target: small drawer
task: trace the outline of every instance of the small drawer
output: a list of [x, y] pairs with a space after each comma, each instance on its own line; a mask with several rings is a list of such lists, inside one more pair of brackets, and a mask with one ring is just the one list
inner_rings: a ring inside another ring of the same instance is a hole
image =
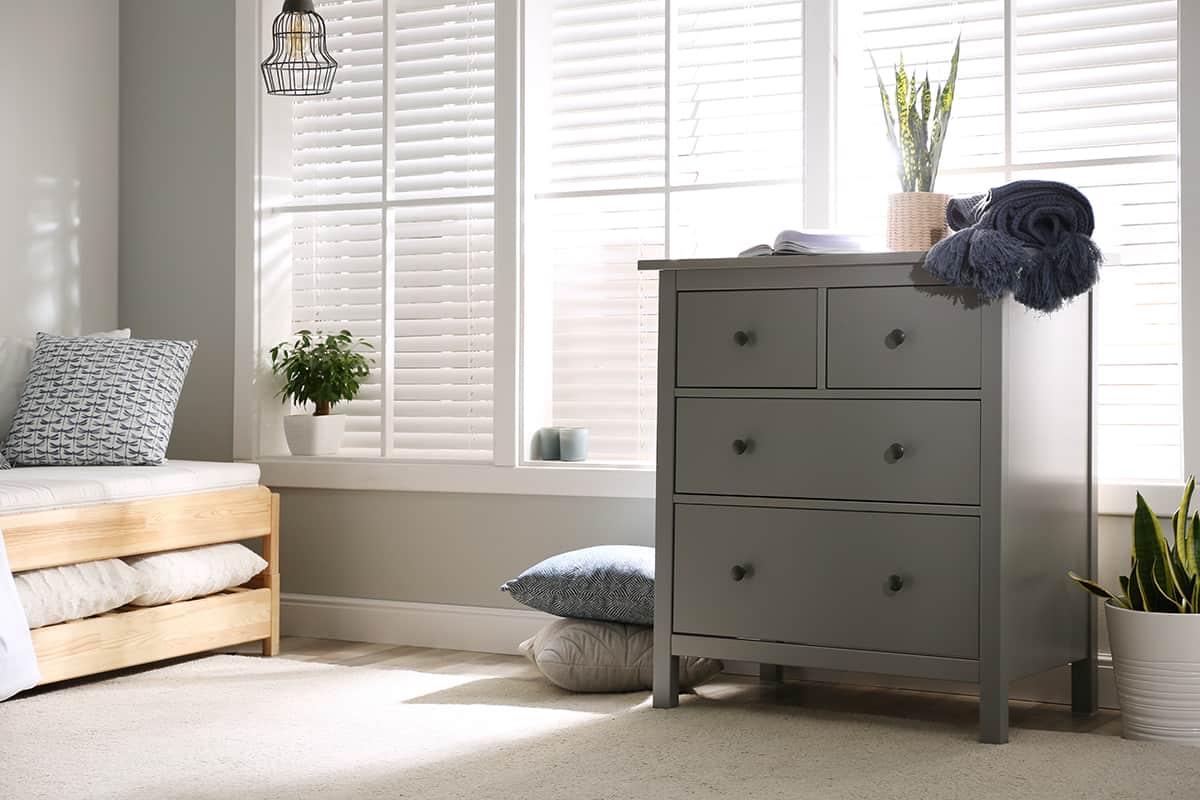
[[978, 657], [979, 559], [979, 519], [963, 517], [686, 505], [675, 506], [674, 612], [673, 629], [675, 633], [765, 640], [809, 645], [974, 659]]
[[676, 405], [676, 489], [677, 493], [885, 501], [977, 505], [979, 501], [980, 447], [980, 407], [976, 401], [679, 398]]
[[679, 293], [677, 312], [677, 387], [749, 387], [812, 388], [816, 386], [817, 368], [817, 290], [704, 291]]
[[829, 289], [828, 296], [827, 385], [831, 388], [977, 388], [981, 386], [982, 310], [973, 291], [939, 286]]

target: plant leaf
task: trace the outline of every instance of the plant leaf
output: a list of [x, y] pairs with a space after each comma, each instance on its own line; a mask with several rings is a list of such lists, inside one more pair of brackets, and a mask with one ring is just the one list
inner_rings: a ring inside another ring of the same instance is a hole
[[1200, 573], [1200, 509], [1192, 517], [1188, 539], [1189, 558], [1193, 566], [1194, 572]]
[[915, 146], [910, 118], [910, 113], [912, 108], [910, 96], [910, 82], [904, 66], [902, 55], [896, 73], [896, 95], [898, 134], [900, 143], [902, 171], [901, 178], [902, 190], [908, 192], [914, 191], [916, 179]]
[[1137, 506], [1133, 520], [1133, 556], [1138, 563], [1137, 574], [1140, 589], [1147, 603], [1147, 610], [1169, 610], [1155, 607], [1161, 605], [1153, 594], [1148, 592], [1156, 586], [1167, 587], [1172, 585], [1173, 578], [1168, 578], [1169, 556], [1167, 545], [1157, 518], [1139, 492], [1137, 496]]
[[912, 149], [912, 154], [914, 177], [914, 186], [917, 191], [929, 191], [929, 180], [930, 180], [926, 122], [919, 114], [915, 106], [910, 109], [909, 120], [911, 137], [913, 142]]
[[868, 53], [876, 77], [883, 110], [888, 141], [895, 159], [898, 178], [903, 182], [903, 171], [900, 148], [895, 128], [896, 123], [890, 107], [890, 102], [887, 90], [883, 82], [872, 52], [868, 48]]
[[[1174, 550], [1185, 566], [1189, 566], [1190, 556], [1188, 552], [1187, 539], [1190, 503], [1195, 487], [1195, 478], [1191, 477], [1185, 487], [1179, 507], [1172, 517], [1172, 525], [1174, 536]], [[1196, 570], [1192, 569], [1188, 571], [1194, 572]]]
[[943, 148], [949, 124], [955, 93], [958, 67], [961, 44], [961, 32], [956, 40], [954, 52], [951, 59], [949, 75], [945, 84], [938, 92], [937, 105], [930, 148], [930, 186], [931, 190], [936, 182]]
[[1114, 595], [1102, 586], [1095, 582], [1082, 577], [1070, 570], [1067, 574], [1069, 578], [1091, 593], [1100, 597], [1113, 600], [1120, 602], [1120, 598]]
[[[1163, 606], [1164, 603], [1173, 607], [1176, 612], [1183, 613], [1184, 609], [1184, 605], [1177, 599], [1178, 595], [1170, 586], [1160, 583], [1159, 577], [1164, 571], [1156, 569], [1151, 570], [1150, 574], [1154, 584], [1154, 589], [1158, 595], [1155, 600], [1155, 606]], [[1154, 566], [1158, 567], [1157, 560]], [[1167, 571], [1169, 574], [1169, 566]]]
[[1143, 573], [1139, 570], [1135, 569], [1131, 577], [1131, 584], [1136, 584], [1136, 593], [1139, 602], [1135, 610], [1151, 611], [1156, 610], [1150, 606], [1150, 598], [1146, 591], [1146, 588], [1143, 582]]

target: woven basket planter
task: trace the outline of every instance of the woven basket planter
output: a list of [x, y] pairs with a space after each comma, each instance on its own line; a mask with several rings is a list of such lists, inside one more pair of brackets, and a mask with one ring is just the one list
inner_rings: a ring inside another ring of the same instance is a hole
[[902, 192], [889, 195], [888, 204], [887, 245], [889, 249], [897, 251], [926, 251], [949, 233], [945, 219], [945, 211], [949, 198], [946, 194], [927, 192]]

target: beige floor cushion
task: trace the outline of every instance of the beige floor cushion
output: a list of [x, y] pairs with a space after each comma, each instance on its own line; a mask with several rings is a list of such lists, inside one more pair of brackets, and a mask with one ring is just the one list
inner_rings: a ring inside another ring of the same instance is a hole
[[[551, 623], [519, 646], [520, 651], [534, 663], [545, 677], [561, 688], [577, 692], [628, 692], [652, 688], [653, 658], [653, 628], [648, 626], [600, 621], [564, 618]], [[706, 681], [722, 670], [722, 664], [717, 659], [682, 657], [680, 661], [680, 686], [686, 689]]]

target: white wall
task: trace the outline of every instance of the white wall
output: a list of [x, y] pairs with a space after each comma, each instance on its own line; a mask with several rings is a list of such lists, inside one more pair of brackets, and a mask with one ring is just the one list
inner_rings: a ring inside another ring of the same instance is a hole
[[0, 130], [0, 279], [0, 335], [29, 336], [38, 331], [72, 334], [112, 328], [117, 324], [118, 227], [118, 0], [4, 0], [0, 26], [0, 50], [8, 66], [0, 72], [0, 93], [6, 112]]

